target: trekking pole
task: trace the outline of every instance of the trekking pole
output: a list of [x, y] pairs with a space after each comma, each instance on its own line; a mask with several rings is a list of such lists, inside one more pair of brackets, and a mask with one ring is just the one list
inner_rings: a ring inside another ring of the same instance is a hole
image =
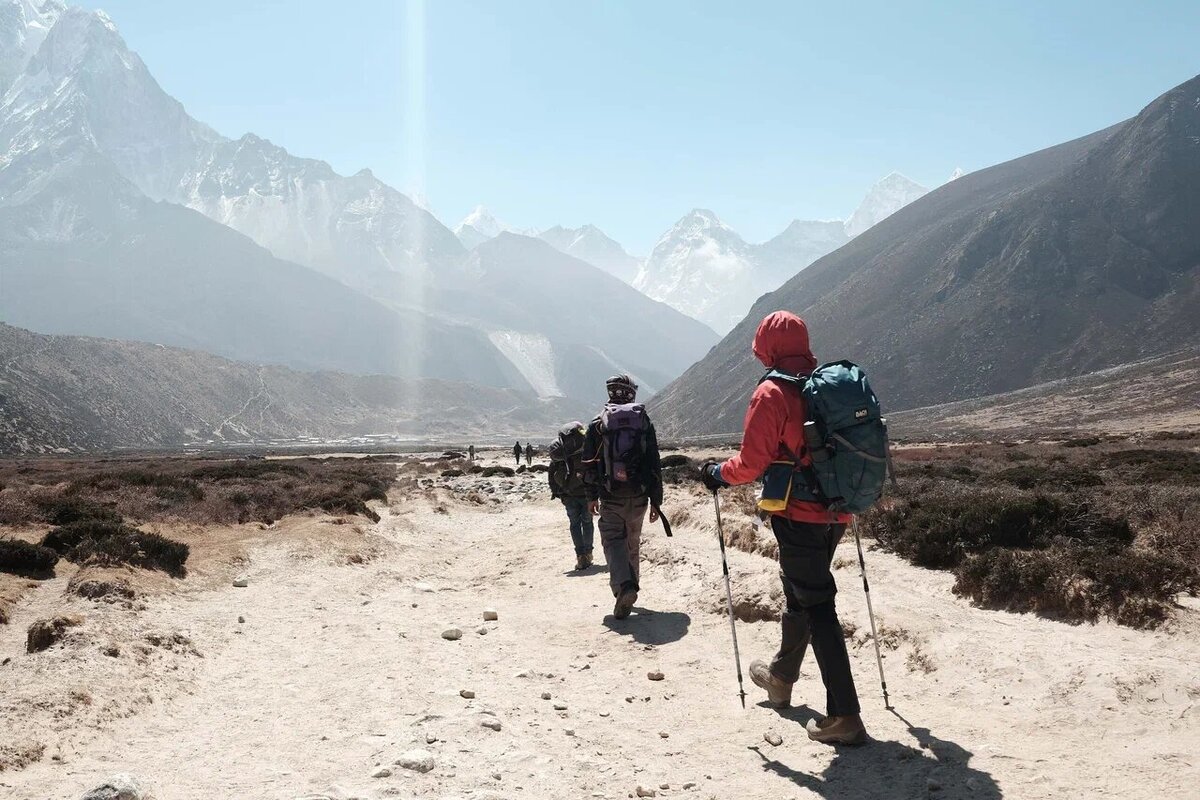
[[873, 612], [863, 550], [856, 518], [851, 523], [856, 543], [861, 573], [872, 635], [883, 696], [885, 703], [885, 709], [889, 710], [893, 709], [890, 704], [882, 662], [881, 652]]
[[736, 634], [736, 628], [732, 601], [731, 586], [724, 539], [718, 491], [714, 489], [713, 493], [716, 518], [716, 524], [720, 548], [727, 599], [727, 607], [731, 628], [740, 699], [743, 709], [745, 709], [746, 699], [740, 662], [740, 656]]

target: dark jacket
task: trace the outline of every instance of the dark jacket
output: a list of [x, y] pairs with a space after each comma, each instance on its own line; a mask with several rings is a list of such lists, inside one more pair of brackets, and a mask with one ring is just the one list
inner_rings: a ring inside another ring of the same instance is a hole
[[627, 499], [637, 497], [648, 497], [652, 506], [660, 507], [663, 501], [663, 489], [660, 456], [655, 428], [647, 415], [647, 428], [645, 432], [645, 450], [637, 467], [637, 481], [609, 486], [606, 477], [607, 471], [603, 462], [604, 457], [603, 438], [600, 432], [600, 417], [598, 416], [588, 425], [583, 452], [583, 476], [588, 500], [611, 499]]

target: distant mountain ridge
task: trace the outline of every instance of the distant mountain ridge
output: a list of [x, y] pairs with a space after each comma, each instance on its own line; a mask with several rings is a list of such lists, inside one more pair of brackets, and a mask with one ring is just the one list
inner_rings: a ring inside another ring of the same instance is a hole
[[[589, 300], [610, 309], [612, 325], [644, 332], [636, 343], [607, 346], [604, 359], [573, 359], [575, 341], [548, 330], [531, 294], [516, 295], [527, 258], [537, 262], [547, 257], [535, 239], [504, 248], [505, 259], [488, 262], [494, 281], [483, 295], [473, 276], [479, 264], [454, 234], [413, 201], [365, 171], [342, 177], [323, 161], [300, 158], [251, 133], [232, 141], [188, 116], [182, 105], [164, 92], [106, 15], [51, 3], [34, 8], [29, 0], [0, 1], [0, 40], [19, 49], [5, 52], [0, 122], [0, 307], [3, 319], [42, 332], [129, 338], [206, 350], [223, 356], [291, 366], [418, 377], [459, 378], [491, 387], [557, 393], [566, 385], [594, 392], [612, 372], [655, 364], [653, 383], [660, 387], [714, 343], [715, 333], [658, 303], [642, 304], [639, 293], [591, 266], [582, 271], [596, 294]], [[623, 308], [640, 308], [637, 320], [624, 319]], [[536, 341], [532, 351], [511, 344]], [[577, 273], [579, 263], [561, 256]]]
[[888, 412], [1009, 391], [1053, 379], [1078, 375], [1192, 345], [1200, 339], [1200, 127], [1200, 76], [1164, 94], [1132, 119], [1086, 137], [959, 177], [907, 206], [800, 273], [755, 304], [746, 318], [713, 350], [654, 400], [655, 418], [664, 431], [676, 434], [738, 431], [745, 402], [761, 370], [747, 347], [759, 320], [780, 307], [797, 312], [807, 320], [818, 359], [851, 358], [864, 366]]
[[635, 288], [700, 320], [723, 334], [737, 324], [757, 298], [775, 289], [787, 279], [925, 193], [925, 188], [898, 173], [891, 174], [874, 185], [848, 221], [834, 220], [818, 221], [794, 220], [782, 233], [762, 244], [750, 244], [708, 209], [694, 209], [660, 238], [633, 281]]
[[429, 380], [407, 381], [385, 375], [359, 376], [333, 372], [312, 373], [225, 360], [208, 354], [141, 343], [79, 337], [41, 335], [0, 323], [0, 455], [210, 446], [317, 443], [323, 440], [357, 440], [359, 444], [399, 440], [491, 438], [502, 432], [531, 434], [552, 429], [563, 419], [581, 415], [588, 407], [563, 401], [540, 402], [530, 394], [451, 381]]

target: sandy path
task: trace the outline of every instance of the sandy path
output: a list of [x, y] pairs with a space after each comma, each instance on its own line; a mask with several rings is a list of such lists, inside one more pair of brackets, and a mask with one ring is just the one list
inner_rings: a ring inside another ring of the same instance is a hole
[[[710, 610], [718, 596], [719, 562], [711, 528], [683, 527], [669, 543], [655, 527], [647, 537], [640, 611], [626, 623], [612, 621], [606, 574], [567, 575], [572, 557], [563, 514], [530, 479], [531, 500], [514, 497], [500, 509], [450, 501], [442, 514], [425, 501], [398, 504], [370, 533], [384, 541], [381, 556], [360, 566], [311, 557], [278, 542], [252, 549], [248, 588], [209, 590], [158, 598], [141, 615], [163, 630], [184, 630], [203, 657], [175, 656], [149, 689], [130, 684], [124, 691], [151, 695], [132, 712], [62, 736], [55, 755], [20, 771], [0, 773], [0, 794], [17, 798], [70, 798], [118, 770], [141, 775], [159, 798], [493, 798], [626, 797], [640, 784], [666, 796], [718, 798], [1143, 798], [1184, 797], [1200, 783], [1200, 652], [1194, 610], [1184, 614], [1185, 633], [1140, 633], [1105, 624], [1080, 627], [972, 608], [949, 593], [949, 575], [915, 569], [879, 552], [869, 555], [878, 610], [888, 626], [904, 633], [886, 663], [897, 716], [883, 711], [870, 645], [851, 650], [872, 745], [838, 751], [808, 742], [801, 730], [807, 707], [781, 714], [755, 704], [762, 698], [752, 686], [748, 711], [738, 705], [726, 619]], [[738, 624], [745, 662], [772, 651], [778, 627], [770, 623]], [[14, 655], [14, 629], [45, 605], [46, 589], [34, 594], [1, 641], [0, 658], [58, 659], [70, 643], [37, 656]], [[766, 559], [738, 552], [731, 559], [739, 586], [769, 583], [773, 567]], [[427, 775], [393, 766], [393, 776], [372, 779], [371, 772], [415, 748], [427, 749], [437, 764]], [[855, 570], [841, 568], [843, 618], [867, 624]], [[816, 669], [807, 665], [795, 695], [822, 711]], [[101, 704], [104, 692], [121, 692], [82, 667], [77, 674]], [[928, 657], [932, 673], [905, 666], [916, 647]], [[89, 624], [104, 625], [105, 616], [134, 613], [97, 606]], [[445, 641], [439, 633], [453, 623], [464, 630], [461, 641]], [[487, 606], [497, 608], [501, 618], [478, 633]], [[780, 748], [762, 741], [768, 728], [784, 736]], [[39, 665], [30, 685], [57, 673]], [[501, 721], [500, 732], [481, 726], [488, 718]], [[665, 681], [648, 681], [649, 670], [662, 670]]]

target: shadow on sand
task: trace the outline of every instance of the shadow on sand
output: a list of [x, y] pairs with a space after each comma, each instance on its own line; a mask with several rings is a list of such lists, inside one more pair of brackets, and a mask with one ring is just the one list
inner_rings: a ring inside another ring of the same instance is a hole
[[608, 573], [608, 568], [607, 564], [595, 564], [583, 570], [578, 570], [572, 569], [564, 572], [563, 575], [567, 577], [584, 577], [594, 575]]
[[[827, 800], [859, 800], [863, 798], [924, 798], [933, 796], [947, 800], [1000, 800], [1003, 796], [998, 784], [990, 774], [969, 765], [972, 753], [956, 743], [933, 736], [928, 728], [915, 727], [893, 710], [894, 714], [904, 722], [917, 747], [894, 741], [871, 741], [861, 747], [838, 747], [833, 759], [820, 775], [812, 775], [799, 771], [772, 757], [757, 745], [751, 747], [763, 761], [763, 768], [779, 775]], [[800, 721], [817, 715], [805, 706], [788, 710]], [[780, 713], [792, 719], [791, 713]]]
[[658, 645], [679, 641], [687, 634], [691, 619], [688, 614], [681, 612], [660, 612], [635, 606], [630, 617], [623, 620], [617, 620], [610, 614], [604, 618], [603, 624], [611, 630], [624, 636], [628, 636], [638, 643]]

